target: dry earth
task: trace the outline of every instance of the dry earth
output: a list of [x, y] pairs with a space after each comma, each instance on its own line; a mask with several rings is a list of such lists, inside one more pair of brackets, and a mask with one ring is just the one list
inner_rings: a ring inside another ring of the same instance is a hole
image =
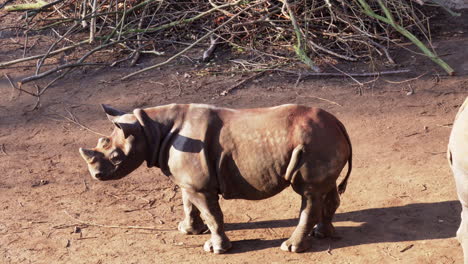
[[[459, 75], [454, 78], [436, 74], [437, 68], [428, 60], [400, 51], [394, 51], [401, 63], [412, 69], [411, 74], [383, 77], [376, 82], [359, 88], [353, 81], [343, 78], [318, 78], [305, 80], [294, 86], [295, 78], [278, 74], [266, 75], [227, 96], [219, 96], [220, 92], [247, 77], [239, 75], [203, 75], [200, 67], [196, 68], [187, 62], [151, 72], [125, 82], [118, 81], [118, 77], [135, 69], [89, 70], [75, 73], [52, 88], [43, 96], [40, 110], [30, 111], [36, 100], [12, 89], [6, 79], [0, 79], [0, 263], [353, 263], [462, 263], [461, 249], [454, 236], [459, 223], [460, 206], [457, 200], [454, 183], [445, 157], [446, 145], [452, 122], [458, 107], [468, 94], [467, 15], [465, 11], [457, 27], [445, 25], [435, 43], [442, 57], [455, 67]], [[228, 235], [233, 242], [233, 248], [227, 255], [206, 254], [201, 247], [209, 235], [187, 236], [176, 231], [177, 223], [182, 217], [180, 191], [159, 170], [142, 167], [124, 179], [112, 182], [92, 181], [77, 148], [94, 146], [99, 136], [77, 123], [107, 135], [113, 127], [99, 107], [102, 102], [127, 111], [137, 108], [172, 103], [206, 103], [235, 108], [270, 106], [286, 103], [297, 103], [321, 107], [336, 115], [347, 126], [354, 148], [354, 166], [348, 187], [336, 216], [337, 237], [313, 241], [312, 249], [302, 254], [284, 253], [279, 248], [281, 242], [288, 238], [297, 222], [300, 197], [289, 188], [277, 196], [263, 201], [222, 200]], [[31, 73], [34, 68], [23, 66], [2, 70], [16, 80]], [[20, 47], [3, 45], [0, 49], [0, 61], [12, 59]], [[407, 82], [401, 82], [422, 74], [426, 75]]]

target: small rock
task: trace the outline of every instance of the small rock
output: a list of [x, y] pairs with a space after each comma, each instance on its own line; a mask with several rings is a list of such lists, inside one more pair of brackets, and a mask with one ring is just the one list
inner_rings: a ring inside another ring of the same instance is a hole
[[73, 232], [74, 233], [81, 233], [81, 228], [79, 226], [75, 226]]

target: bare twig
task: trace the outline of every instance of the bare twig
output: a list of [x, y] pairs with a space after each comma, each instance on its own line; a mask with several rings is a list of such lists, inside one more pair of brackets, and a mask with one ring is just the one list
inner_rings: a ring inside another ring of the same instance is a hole
[[309, 44], [312, 45], [313, 48], [326, 52], [326, 53], [342, 59], [349, 61], [357, 61], [357, 58], [352, 57], [340, 54], [337, 53], [323, 47], [310, 40], [309, 39]]
[[59, 42], [61, 41], [69, 34], [75, 29], [78, 24], [76, 22], [74, 25], [70, 27], [68, 31], [64, 34], [56, 41], [51, 45], [46, 53], [37, 63], [36, 69], [36, 73], [34, 74], [38, 75], [40, 71], [40, 69], [44, 61]]
[[359, 85], [361, 86], [365, 85], [364, 84], [360, 82], [353, 77], [354, 76], [350, 74], [344, 71], [343, 71], [337, 67], [332, 64], [327, 64], [339, 72], [348, 77]]
[[227, 20], [219, 26], [213, 30], [208, 32], [208, 33], [203, 36], [186, 48], [171, 57], [165, 61], [151, 66], [127, 75], [122, 78], [121, 79], [121, 80], [125, 80], [131, 77], [142, 73], [169, 63], [191, 49], [199, 43], [204, 40], [210, 36], [216, 31], [228, 24], [238, 16], [247, 10], [258, 4], [254, 4], [243, 9], [239, 12]]
[[20, 88], [16, 87], [16, 85], [15, 85], [7, 74], [4, 74], [4, 75], [9, 82], [12, 88], [16, 90], [18, 90], [21, 92], [19, 93], [24, 92], [25, 92], [25, 93], [33, 96], [37, 96], [37, 95], [26, 90], [24, 90]]
[[397, 81], [383, 80], [386, 82], [393, 84], [400, 84], [413, 81], [416, 80], [417, 80], [428, 73], [429, 72], [426, 72], [416, 77], [401, 81]]
[[265, 70], [267, 71], [261, 71], [245, 79], [240, 82], [239, 82], [232, 86], [220, 93], [221, 96], [225, 96], [229, 94], [233, 91], [241, 87], [246, 83], [250, 81], [259, 77], [269, 70]]
[[5, 149], [5, 144], [1, 144], [0, 146], [0, 150], [3, 155], [7, 156], [8, 154]]
[[69, 64], [61, 65], [49, 70], [37, 75], [30, 76], [23, 79], [19, 82], [19, 84], [20, 88], [23, 84], [40, 79], [45, 77], [56, 72], [69, 68], [77, 67], [90, 66], [98, 66], [109, 65], [106, 63], [107, 64], [99, 63], [71, 63]]
[[296, 35], [296, 40], [295, 51], [300, 60], [310, 67], [314, 72], [321, 72], [321, 71], [320, 67], [316, 66], [314, 62], [309, 58], [305, 49], [306, 48], [304, 35], [301, 30], [297, 22], [294, 14], [288, 2], [290, 0], [282, 0], [283, 4], [287, 11]]
[[66, 108], [65, 109], [70, 116], [71, 117], [69, 117], [59, 114], [55, 113], [59, 116], [69, 121], [70, 122], [75, 124], [83, 128], [84, 129], [89, 131], [100, 136], [107, 136], [94, 130], [80, 123], [76, 117]]
[[203, 52], [202, 61], [204, 62], [208, 62], [213, 56], [213, 54], [217, 47], [219, 43], [219, 38], [212, 35], [210, 37], [210, 45], [208, 49]]
[[322, 72], [318, 73], [314, 72], [297, 72], [289, 70], [277, 69], [273, 69], [271, 70], [282, 72], [293, 74], [300, 75], [303, 77], [316, 76], [342, 76], [363, 77], [372, 77], [382, 75], [391, 75], [396, 74], [407, 73], [411, 71], [407, 69], [397, 70], [388, 71], [376, 72], [354, 73], [347, 73], [347, 75], [337, 72]]
[[359, 3], [365, 14], [380, 21], [388, 24], [411, 41], [427, 56], [441, 67], [450, 75], [454, 75], [455, 71], [444, 61], [430, 50], [413, 34], [403, 27], [401, 25], [397, 24], [393, 16], [390, 11], [385, 4], [381, 0], [377, 0], [378, 3], [382, 11], [385, 15], [384, 17], [374, 12], [366, 1], [367, 0], [358, 0]]
[[89, 43], [93, 43], [95, 38], [96, 28], [96, 16], [97, 0], [92, 0], [92, 15], [90, 23], [90, 32]]
[[75, 221], [82, 224], [89, 226], [93, 226], [107, 228], [129, 229], [139, 229], [157, 231], [161, 231], [165, 232], [169, 231], [173, 231], [175, 230], [169, 229], [163, 229], [154, 227], [134, 226], [126, 226], [112, 225], [108, 225], [100, 224], [88, 221], [84, 221], [74, 217], [71, 215], [65, 210], [63, 212], [70, 218]]
[[316, 96], [306, 95], [300, 95], [300, 94], [296, 92], [296, 95], [303, 98], [313, 98], [327, 102], [331, 104], [332, 104], [342, 107], [342, 105], [334, 101], [331, 101], [331, 100]]
[[[36, 55], [24, 58], [14, 60], [2, 63], [0, 63], [0, 68], [4, 68], [4, 67], [23, 62], [40, 58], [44, 57], [47, 53], [45, 54]], [[88, 40], [83, 40], [73, 45], [69, 46], [50, 52], [49, 51], [49, 56], [52, 55], [53, 55], [69, 50], [73, 49], [84, 44], [88, 43]]]

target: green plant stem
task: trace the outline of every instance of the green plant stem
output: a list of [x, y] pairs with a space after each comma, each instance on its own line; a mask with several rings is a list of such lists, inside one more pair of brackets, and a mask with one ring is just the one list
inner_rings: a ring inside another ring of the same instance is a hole
[[294, 46], [295, 52], [299, 59], [304, 63], [310, 67], [313, 71], [317, 72], [321, 72], [321, 69], [315, 65], [315, 63], [311, 60], [307, 54], [305, 44], [304, 46], [305, 41], [302, 33], [298, 25], [294, 15], [289, 5], [288, 0], [283, 0], [283, 2], [287, 10], [296, 35], [297, 42]]
[[5, 7], [5, 10], [8, 12], [19, 12], [24, 11], [41, 9], [44, 6], [48, 4], [48, 3], [42, 0], [39, 0], [34, 3], [30, 3], [14, 5], [10, 5]]
[[415, 36], [410, 32], [403, 27], [396, 23], [391, 13], [385, 5], [381, 0], [377, 0], [381, 9], [384, 13], [386, 17], [379, 15], [374, 12], [366, 1], [367, 0], [357, 0], [362, 8], [364, 13], [370, 17], [374, 18], [388, 24], [412, 42], [427, 56], [434, 62], [442, 68], [450, 75], [454, 75], [455, 73], [454, 69], [452, 68], [444, 61], [431, 51]]

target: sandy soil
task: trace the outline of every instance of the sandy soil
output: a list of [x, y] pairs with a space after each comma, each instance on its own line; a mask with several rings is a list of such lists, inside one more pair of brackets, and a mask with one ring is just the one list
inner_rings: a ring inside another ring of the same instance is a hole
[[[303, 80], [295, 87], [296, 78], [279, 74], [264, 75], [227, 96], [219, 96], [220, 92], [247, 77], [239, 75], [207, 75], [187, 62], [144, 74], [130, 81], [122, 82], [117, 78], [135, 69], [89, 70], [75, 73], [47, 92], [43, 97], [40, 110], [30, 112], [36, 99], [12, 89], [6, 79], [0, 79], [0, 263], [329, 263], [462, 263], [462, 251], [454, 237], [459, 223], [460, 206], [457, 200], [454, 183], [445, 156], [447, 142], [452, 122], [458, 107], [468, 94], [467, 31], [456, 27], [449, 32], [444, 32], [435, 43], [439, 52], [460, 73], [456, 78], [435, 74], [438, 69], [426, 59], [409, 55], [401, 50], [402, 65], [412, 68], [411, 74], [379, 78], [377, 82], [359, 87], [353, 81], [343, 78], [319, 78]], [[91, 179], [77, 148], [94, 146], [99, 136], [78, 124], [107, 135], [113, 127], [99, 107], [102, 102], [127, 111], [137, 108], [172, 103], [206, 103], [235, 108], [270, 106], [286, 103], [296, 103], [320, 107], [336, 115], [347, 127], [354, 147], [354, 166], [348, 187], [336, 216], [337, 238], [314, 239], [311, 250], [302, 254], [284, 253], [278, 247], [289, 236], [297, 223], [300, 197], [289, 188], [273, 198], [261, 201], [222, 200], [228, 234], [234, 246], [227, 255], [206, 254], [201, 247], [209, 235], [185, 236], [176, 230], [183, 213], [179, 189], [156, 169], [142, 167], [121, 181], [99, 182]], [[23, 66], [0, 71], [17, 80], [31, 73], [33, 68]], [[1, 46], [0, 61], [11, 59], [21, 46]], [[401, 82], [426, 72], [425, 76], [406, 82]], [[465, 11], [461, 25], [467, 21]]]

